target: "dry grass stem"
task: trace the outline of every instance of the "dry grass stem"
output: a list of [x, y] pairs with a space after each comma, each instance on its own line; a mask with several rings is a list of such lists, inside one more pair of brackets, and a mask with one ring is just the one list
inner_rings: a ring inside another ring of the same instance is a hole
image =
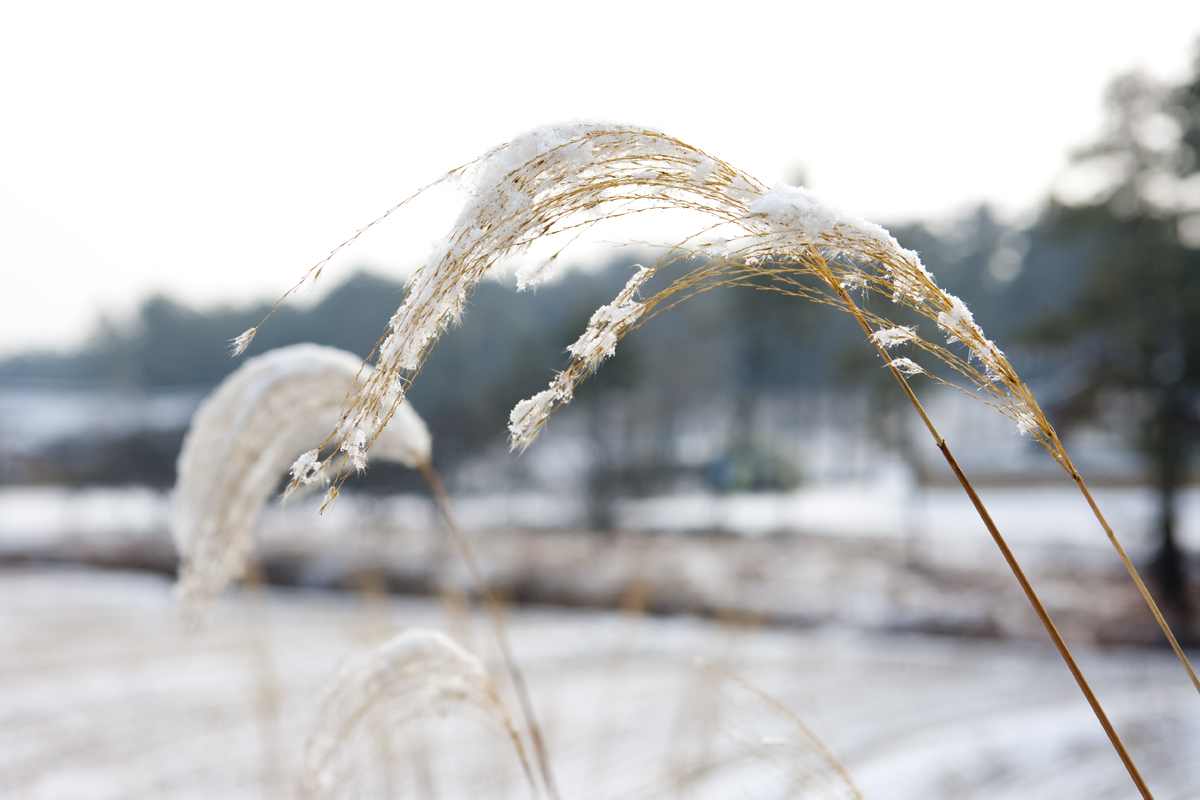
[[769, 765], [785, 780], [789, 796], [798, 797], [814, 796], [826, 799], [864, 800], [864, 796], [855, 784], [848, 771], [820, 737], [792, 710], [747, 680], [720, 666], [701, 661], [698, 665], [705, 675], [708, 690], [721, 699], [717, 724], [747, 758]]

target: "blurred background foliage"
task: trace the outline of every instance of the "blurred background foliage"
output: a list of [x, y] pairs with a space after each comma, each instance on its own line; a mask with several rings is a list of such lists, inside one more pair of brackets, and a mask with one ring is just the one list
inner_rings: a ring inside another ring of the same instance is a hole
[[[671, 408], [696, 403], [715, 395], [734, 394], [737, 414], [748, 414], [754, 398], [765, 392], [832, 385], [852, 388], [887, 376], [853, 320], [836, 310], [771, 292], [721, 288], [699, 296], [652, 320], [622, 341], [617, 353], [579, 391], [576, 405], [595, 404], [612, 393], [645, 392]], [[439, 459], [452, 462], [473, 454], [506, 436], [508, 412], [514, 404], [540, 390], [568, 360], [565, 348], [579, 336], [595, 308], [610, 301], [628, 280], [637, 260], [650, 263], [653, 256], [623, 258], [593, 270], [565, 269], [558, 281], [518, 294], [509, 279], [487, 280], [475, 289], [463, 321], [441, 337], [408, 397], [433, 428]], [[164, 296], [148, 299], [131, 322], [105, 324], [84, 350], [65, 354], [29, 354], [0, 362], [0, 379], [7, 385], [99, 385], [131, 392], [172, 390], [205, 393], [243, 362], [230, 357], [230, 338], [264, 318], [269, 305], [199, 311]], [[990, 334], [1003, 342], [1017, 332], [1008, 308], [1022, 309], [1023, 279], [1002, 283], [979, 277], [1004, 241], [1023, 235], [998, 223], [985, 207], [937, 233], [919, 225], [896, 230], [906, 246], [919, 246], [931, 269], [951, 291], [973, 299], [972, 308]], [[262, 327], [245, 357], [299, 341], [341, 347], [366, 359], [404, 295], [402, 281], [358, 271], [309, 308], [284, 306]]]
[[[1079, 150], [1056, 197], [1049, 198], [1035, 221], [1020, 227], [1004, 223], [987, 207], [972, 208], [957, 219], [890, 227], [903, 246], [916, 250], [943, 287], [966, 300], [976, 319], [1035, 388], [1053, 422], [1065, 430], [1084, 424], [1107, 429], [1143, 454], [1147, 478], [1160, 488], [1163, 577], [1168, 586], [1177, 578], [1173, 493], [1191, 474], [1200, 380], [1200, 50], [1191, 77], [1173, 87], [1134, 73], [1111, 84], [1105, 124], [1094, 142]], [[763, 434], [755, 418], [758, 398], [773, 392], [827, 387], [879, 396], [884, 404], [902, 400], [853, 321], [835, 310], [766, 292], [726, 289], [709, 292], [645, 323], [584, 386], [573, 407], [590, 408], [596, 457], [593, 523], [605, 527], [605, 501], [623, 486], [650, 493], [678, 478], [666, 457], [637, 459], [613, 437], [623, 423], [609, 412], [612, 398], [637, 396], [643, 450], [668, 447], [644, 431], [667, 430], [678, 412], [718, 396], [732, 399], [729, 442], [724, 452], [693, 476], [719, 491], [790, 489], [804, 478]], [[475, 289], [462, 324], [441, 338], [409, 397], [433, 430], [438, 464], [449, 467], [501, 445], [510, 407], [546, 386], [596, 307], [611, 300], [639, 261], [651, 264], [656, 254], [620, 252], [609, 264], [594, 269], [563, 269], [558, 280], [527, 293], [514, 292], [511, 279], [487, 280]], [[0, 382], [7, 388], [100, 386], [132, 394], [170, 391], [200, 397], [242, 362], [229, 357], [229, 339], [263, 319], [268, 305], [199, 311], [172, 298], [153, 297], [130, 320], [105, 323], [81, 351], [64, 354], [32, 353], [0, 362]], [[54, 443], [20, 465], [8, 458], [1, 482], [140, 483], [169, 487], [183, 429], [167, 425]], [[357, 271], [314, 303], [285, 305], [260, 329], [249, 355], [303, 340], [331, 345], [368, 357], [404, 294], [401, 280]], [[379, 464], [364, 485], [404, 489], [413, 477]]]
[[1115, 396], [1141, 397], [1140, 413], [1121, 421], [1133, 434], [1131, 438], [1146, 457], [1149, 476], [1158, 486], [1160, 551], [1154, 565], [1159, 584], [1175, 599], [1182, 599], [1184, 571], [1176, 537], [1176, 491], [1187, 476], [1198, 424], [1197, 389], [1200, 384], [1200, 50], [1196, 51], [1191, 78], [1178, 86], [1166, 86], [1135, 72], [1116, 79], [1108, 88], [1106, 124], [1096, 141], [1076, 152], [1072, 169], [1092, 191], [1049, 204], [1038, 225], [1045, 236], [1081, 252], [1085, 270], [1073, 301], [1032, 328], [1033, 339], [1071, 353], [1076, 385], [1058, 406], [1063, 420], [1099, 418]]

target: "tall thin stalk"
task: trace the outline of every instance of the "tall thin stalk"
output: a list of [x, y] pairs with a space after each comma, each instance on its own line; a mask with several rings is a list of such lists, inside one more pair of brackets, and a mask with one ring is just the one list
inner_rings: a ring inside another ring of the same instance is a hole
[[1092, 511], [1153, 615], [1160, 628], [1168, 640], [1173, 650], [1187, 672], [1195, 688], [1200, 692], [1200, 680], [1160, 610], [1148, 590], [1136, 568], [1127, 554], [1089, 490], [1082, 475], [1076, 470], [1056, 436], [1054, 441], [1061, 453], [1064, 464]]
[[551, 768], [541, 729], [538, 723], [523, 675], [512, 653], [500, 604], [491, 590], [468, 538], [458, 523], [448, 496], [437, 472], [428, 459], [423, 459], [418, 466], [431, 488], [433, 494], [453, 539], [463, 558], [489, 615], [490, 625], [507, 672], [512, 683], [532, 742], [535, 755], [548, 794], [552, 800], [557, 800], [559, 796]]
[[[1025, 594], [1117, 752], [1133, 781], [1144, 798], [1152, 800], [1152, 796], [1130, 755], [1037, 594], [974, 487], [960, 467], [950, 449], [914, 393], [905, 377], [896, 366], [889, 364], [889, 369], [933, 437], [936, 445], [970, 500]], [[870, 338], [872, 330], [863, 317], [856, 313], [855, 317]], [[851, 307], [856, 307], [852, 299], [839, 287], [845, 301]], [[876, 341], [874, 345], [882, 357], [887, 357], [882, 347]]]

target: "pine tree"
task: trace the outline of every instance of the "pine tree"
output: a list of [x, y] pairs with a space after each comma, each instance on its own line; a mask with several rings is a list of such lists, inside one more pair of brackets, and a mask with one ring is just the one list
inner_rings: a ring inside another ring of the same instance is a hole
[[1106, 127], [1095, 142], [1075, 155], [1065, 188], [1073, 178], [1076, 190], [1052, 202], [1041, 224], [1046, 233], [1072, 240], [1088, 252], [1086, 276], [1075, 305], [1042, 330], [1050, 338], [1071, 344], [1073, 352], [1085, 361], [1087, 381], [1075, 398], [1080, 409], [1096, 411], [1096, 401], [1113, 389], [1137, 392], [1151, 400], [1139, 431], [1140, 446], [1154, 466], [1159, 494], [1159, 544], [1152, 571], [1167, 601], [1181, 612], [1186, 612], [1186, 572], [1177, 537], [1176, 491], [1185, 478], [1198, 425], [1197, 401], [1200, 396], [1200, 41], [1190, 78], [1178, 86], [1168, 86], [1135, 72], [1119, 78], [1108, 89]]

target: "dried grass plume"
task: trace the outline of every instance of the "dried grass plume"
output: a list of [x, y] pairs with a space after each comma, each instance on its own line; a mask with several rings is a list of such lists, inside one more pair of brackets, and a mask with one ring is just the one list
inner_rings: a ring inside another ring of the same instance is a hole
[[[306, 465], [316, 462], [318, 449], [337, 423], [343, 402], [364, 386], [364, 375], [371, 373], [354, 354], [332, 348], [306, 344], [280, 348], [249, 360], [227, 378], [202, 403], [194, 415], [179, 457], [169, 526], [181, 559], [177, 593], [189, 617], [203, 617], [224, 587], [243, 574], [252, 546], [252, 530], [262, 508], [290, 465], [300, 475], [300, 487], [319, 485]], [[398, 410], [384, 435], [379, 438], [372, 455], [416, 467], [430, 459], [431, 437], [422, 419], [406, 404]], [[365, 467], [365, 454], [354, 450], [351, 454]]]
[[519, 737], [481, 661], [441, 632], [414, 627], [383, 643], [357, 664], [346, 669], [328, 686], [306, 746], [303, 785], [308, 797], [329, 798], [356, 796], [352, 790], [355, 770], [359, 769], [364, 755], [357, 749], [364, 737], [369, 743], [370, 735], [359, 736], [372, 718], [391, 731], [420, 718], [455, 711], [470, 715], [493, 727], [512, 744], [533, 795], [537, 791]]

